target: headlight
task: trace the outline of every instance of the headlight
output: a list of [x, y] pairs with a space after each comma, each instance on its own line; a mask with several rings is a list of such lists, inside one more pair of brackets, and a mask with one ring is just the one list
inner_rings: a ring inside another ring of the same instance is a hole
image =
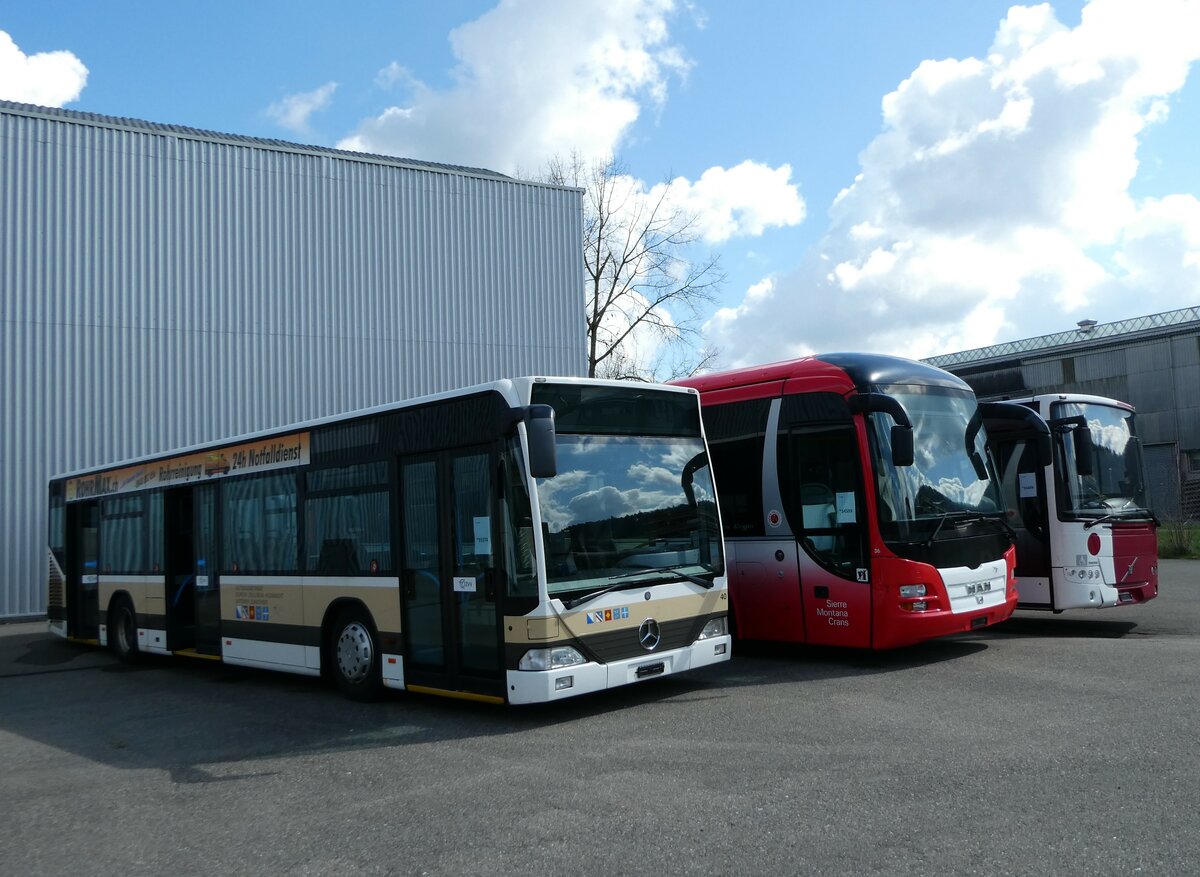
[[521, 671], [543, 671], [557, 669], [586, 663], [584, 658], [574, 647], [559, 647], [544, 649], [534, 649], [527, 651], [520, 661], [518, 666]]
[[707, 622], [698, 637], [698, 641], [710, 638], [724, 636], [727, 632], [727, 620], [725, 616], [712, 619]]
[[915, 585], [900, 585], [899, 592], [901, 598], [915, 598], [925, 596], [927, 592], [925, 583]]

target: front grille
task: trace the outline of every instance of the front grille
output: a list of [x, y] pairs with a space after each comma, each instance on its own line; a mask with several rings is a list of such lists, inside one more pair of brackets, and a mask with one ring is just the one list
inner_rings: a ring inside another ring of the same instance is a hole
[[670, 622], [660, 622], [661, 643], [650, 653], [640, 645], [638, 626], [582, 637], [580, 643], [590, 656], [603, 663], [646, 656], [684, 647], [692, 643], [706, 619], [689, 618]]

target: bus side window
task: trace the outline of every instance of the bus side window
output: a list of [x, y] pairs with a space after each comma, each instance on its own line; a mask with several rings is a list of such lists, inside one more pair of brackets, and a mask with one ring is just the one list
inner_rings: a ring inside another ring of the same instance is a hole
[[307, 472], [305, 508], [305, 571], [319, 575], [342, 576], [374, 575], [392, 570], [390, 523], [390, 495], [387, 489], [388, 464], [376, 462]]
[[283, 574], [295, 572], [297, 567], [296, 476], [290, 473], [281, 475], [261, 475], [230, 479], [224, 486], [226, 501], [224, 528], [224, 563], [226, 572], [239, 573]]
[[764, 441], [771, 399], [760, 399], [705, 407], [703, 414], [713, 472], [724, 530], [727, 536], [764, 536], [762, 497]]

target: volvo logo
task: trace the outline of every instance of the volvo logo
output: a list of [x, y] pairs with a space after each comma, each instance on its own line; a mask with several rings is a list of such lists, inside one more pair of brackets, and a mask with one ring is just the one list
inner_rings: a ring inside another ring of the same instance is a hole
[[652, 618], [648, 618], [640, 625], [638, 633], [640, 645], [647, 651], [653, 651], [659, 644], [661, 640], [661, 633], [657, 621]]
[[1139, 558], [1135, 556], [1130, 563], [1128, 568], [1125, 574], [1122, 578], [1122, 582], [1126, 581], [1132, 574]]

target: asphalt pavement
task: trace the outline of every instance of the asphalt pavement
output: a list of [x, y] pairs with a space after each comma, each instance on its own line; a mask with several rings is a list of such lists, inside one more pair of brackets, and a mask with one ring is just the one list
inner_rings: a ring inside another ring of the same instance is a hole
[[0, 626], [0, 874], [637, 874], [1200, 874], [1200, 561], [1163, 561], [1160, 598], [1145, 605], [1056, 615], [1022, 612], [993, 629], [886, 653], [743, 646], [726, 666], [543, 707], [496, 707], [393, 692], [376, 704], [351, 704], [318, 680], [166, 657], [126, 668], [101, 650], [59, 641], [40, 622]]

